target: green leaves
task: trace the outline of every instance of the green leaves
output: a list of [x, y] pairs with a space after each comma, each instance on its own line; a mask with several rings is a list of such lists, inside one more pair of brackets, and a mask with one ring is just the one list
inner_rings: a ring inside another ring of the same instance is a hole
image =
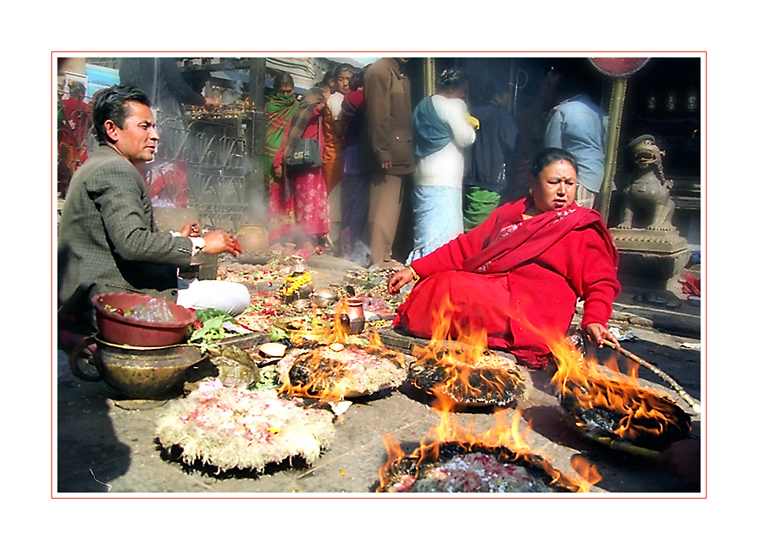
[[203, 350], [218, 340], [223, 339], [226, 335], [226, 331], [222, 326], [224, 322], [229, 321], [234, 322], [234, 318], [228, 314], [212, 308], [195, 310], [197, 321], [193, 327], [189, 340], [190, 343], [199, 344]]

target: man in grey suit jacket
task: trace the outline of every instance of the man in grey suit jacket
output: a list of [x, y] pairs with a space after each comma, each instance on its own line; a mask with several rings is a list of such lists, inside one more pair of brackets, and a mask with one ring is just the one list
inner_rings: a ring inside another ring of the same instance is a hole
[[[96, 329], [91, 297], [104, 292], [132, 292], [164, 297], [175, 302], [179, 296], [177, 268], [189, 266], [193, 255], [201, 251], [210, 254], [228, 252], [235, 255], [241, 251], [236, 239], [219, 229], [201, 237], [196, 223], [189, 223], [176, 235], [158, 230], [153, 214], [149, 193], [137, 166], [152, 159], [159, 139], [148, 97], [144, 92], [134, 87], [116, 85], [98, 92], [93, 101], [93, 117], [94, 129], [100, 146], [75, 173], [62, 212], [60, 223], [58, 253], [58, 282], [59, 318], [67, 330], [86, 333]], [[221, 283], [225, 292], [234, 296], [232, 307], [220, 307], [232, 314], [242, 313], [249, 303], [249, 294], [243, 285], [230, 286], [224, 281], [199, 281], [199, 283]], [[213, 307], [212, 301], [201, 307]]]

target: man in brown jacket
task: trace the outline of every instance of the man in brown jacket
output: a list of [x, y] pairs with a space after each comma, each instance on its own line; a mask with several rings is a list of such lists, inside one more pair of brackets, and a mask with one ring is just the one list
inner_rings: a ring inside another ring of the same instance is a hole
[[402, 200], [403, 177], [415, 171], [412, 135], [412, 115], [410, 89], [410, 80], [400, 72], [408, 58], [382, 58], [368, 67], [364, 79], [364, 91], [366, 112], [361, 141], [361, 162], [371, 174], [371, 183], [368, 219], [368, 239], [371, 250], [371, 263], [379, 267], [394, 267], [400, 265], [391, 258], [392, 248], [399, 220]]

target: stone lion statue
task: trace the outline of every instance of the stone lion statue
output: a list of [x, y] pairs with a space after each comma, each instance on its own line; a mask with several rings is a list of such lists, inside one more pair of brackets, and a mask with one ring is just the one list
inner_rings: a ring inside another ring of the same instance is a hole
[[669, 191], [673, 184], [672, 180], [666, 180], [663, 173], [662, 158], [665, 154], [656, 144], [653, 135], [643, 135], [631, 141], [627, 148], [633, 167], [629, 181], [622, 191], [623, 201], [623, 208], [622, 219], [617, 228], [625, 229], [636, 228], [667, 231], [675, 229], [671, 222], [676, 206], [670, 197]]

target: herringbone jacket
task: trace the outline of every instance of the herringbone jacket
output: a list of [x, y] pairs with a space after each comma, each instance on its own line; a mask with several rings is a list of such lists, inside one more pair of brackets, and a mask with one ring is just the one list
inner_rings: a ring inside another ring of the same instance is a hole
[[142, 177], [137, 168], [110, 146], [100, 146], [73, 176], [60, 219], [58, 250], [58, 282], [59, 314], [62, 323], [72, 320], [94, 329], [94, 312], [90, 301], [93, 296], [105, 292], [133, 292], [159, 296], [176, 301], [177, 268], [190, 265], [193, 242], [187, 237], [175, 237], [167, 232], [159, 232], [154, 219], [149, 193]]

